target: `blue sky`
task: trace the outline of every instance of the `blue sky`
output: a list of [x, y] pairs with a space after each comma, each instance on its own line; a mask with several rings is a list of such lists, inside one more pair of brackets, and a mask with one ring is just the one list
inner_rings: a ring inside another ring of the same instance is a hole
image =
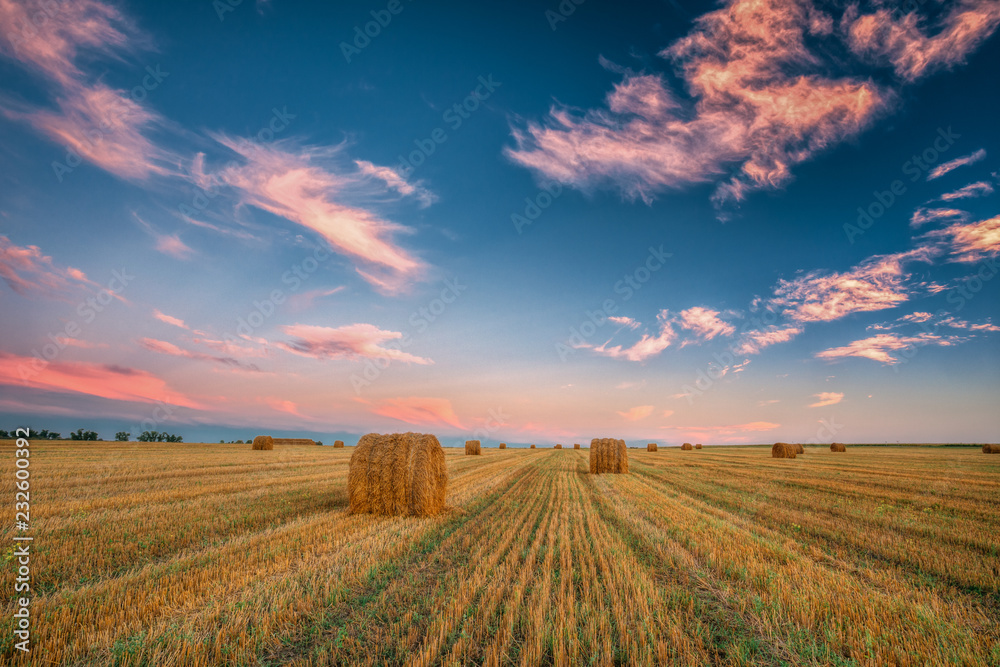
[[[31, 14], [4, 0], [0, 96], [0, 304], [0, 409], [6, 422], [96, 428], [105, 436], [152, 427], [207, 441], [269, 432], [334, 438], [372, 431], [425, 430], [447, 439], [550, 443], [613, 435], [634, 441], [732, 443], [800, 441], [996, 441], [1000, 356], [997, 189], [997, 4], [971, 0], [890, 11], [881, 5], [795, 2], [581, 4], [557, 21], [560, 4], [485, 6], [420, 2], [293, 5], [281, 3], [61, 3]], [[381, 18], [367, 45], [354, 36]], [[859, 209], [876, 214], [863, 230]]]

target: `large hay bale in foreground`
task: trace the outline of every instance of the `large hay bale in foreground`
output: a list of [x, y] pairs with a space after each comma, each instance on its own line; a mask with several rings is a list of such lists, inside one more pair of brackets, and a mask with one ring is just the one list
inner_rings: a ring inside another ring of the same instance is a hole
[[274, 438], [274, 445], [290, 445], [295, 446], [302, 445], [315, 446], [316, 444], [313, 439], [297, 438]]
[[658, 447], [656, 443], [648, 443], [647, 446], [647, 451], [650, 452], [654, 452], [658, 451]]
[[702, 449], [703, 447], [704, 446], [700, 443], [694, 445], [695, 449]]
[[689, 451], [693, 449], [691, 443], [683, 443], [680, 450]]
[[343, 448], [346, 446], [345, 445], [344, 441], [340, 440], [336, 440], [333, 445], [334, 448]]
[[803, 445], [799, 443], [789, 445], [794, 448], [796, 454], [804, 454], [805, 452]]
[[562, 444], [556, 444], [554, 447], [554, 449], [560, 450], [563, 448]]
[[506, 443], [501, 442], [500, 444], [499, 442], [499, 449], [506, 449], [507, 446]]
[[796, 452], [794, 447], [787, 443], [779, 443], [774, 444], [772, 447], [772, 458], [796, 458]]
[[368, 513], [380, 515], [426, 516], [436, 514], [444, 509], [448, 478], [443, 449], [435, 435], [410, 433], [384, 435], [373, 433], [362, 436], [351, 456], [348, 476], [349, 514]]
[[842, 443], [832, 443], [830, 447], [831, 452], [846, 452], [846, 446]]
[[274, 446], [274, 440], [271, 436], [259, 435], [254, 438], [252, 445], [252, 450], [273, 450]]
[[609, 438], [596, 438], [591, 441], [590, 456], [590, 474], [613, 473], [629, 473], [627, 448], [624, 440]]
[[581, 445], [578, 443], [574, 443], [574, 449], [577, 450], [581, 449]]
[[467, 440], [465, 443], [465, 455], [481, 455], [481, 442], [478, 440]]

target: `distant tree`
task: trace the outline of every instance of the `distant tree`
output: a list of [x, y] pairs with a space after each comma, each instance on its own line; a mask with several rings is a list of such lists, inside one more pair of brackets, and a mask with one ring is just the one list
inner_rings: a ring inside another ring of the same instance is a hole
[[70, 440], [89, 441], [98, 441], [98, 433], [94, 431], [86, 431], [82, 428], [70, 434]]
[[131, 435], [129, 432], [122, 431], [116, 432], [116, 441], [121, 442], [128, 442]]
[[0, 429], [0, 439], [8, 439], [12, 438], [12, 437], [8, 431]]
[[220, 439], [220, 444], [225, 444], [225, 441]]
[[323, 442], [321, 441], [316, 441], [316, 445], [318, 446], [322, 446], [323, 444]]

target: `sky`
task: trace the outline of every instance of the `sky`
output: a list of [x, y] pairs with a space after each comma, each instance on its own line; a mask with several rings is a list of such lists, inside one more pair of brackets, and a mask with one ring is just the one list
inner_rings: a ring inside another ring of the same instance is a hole
[[795, 0], [485, 3], [397, 0], [337, 3], [225, 0], [174, 3], [0, 0], [0, 424], [115, 433], [165, 430], [191, 441], [242, 439], [261, 433], [347, 440], [368, 432], [429, 431], [451, 446], [468, 439], [546, 445], [617, 436], [635, 444], [810, 442], [983, 442], [1000, 440], [1000, 280], [995, 280], [1000, 249], [1000, 129], [997, 125], [1000, 4], [995, 0], [909, 0], [903, 3]]

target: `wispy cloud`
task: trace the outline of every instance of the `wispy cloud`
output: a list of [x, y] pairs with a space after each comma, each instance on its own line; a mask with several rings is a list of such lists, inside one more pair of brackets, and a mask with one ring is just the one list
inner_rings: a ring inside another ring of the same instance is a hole
[[263, 399], [269, 407], [277, 412], [289, 414], [304, 419], [309, 419], [306, 415], [302, 414], [297, 404], [290, 400], [273, 397], [267, 397]]
[[258, 372], [260, 370], [256, 365], [244, 363], [233, 357], [220, 357], [181, 348], [170, 342], [144, 337], [137, 340], [141, 346], [148, 350], [156, 353], [202, 361], [206, 361], [224, 365], [236, 369]]
[[198, 409], [202, 407], [194, 400], [169, 388], [164, 380], [146, 371], [110, 364], [100, 364], [80, 362], [51, 362], [33, 371], [37, 359], [0, 352], [0, 384], [33, 388], [48, 391], [89, 395], [113, 400], [148, 403], [164, 402], [173, 405]]
[[984, 149], [980, 149], [970, 154], [960, 157], [937, 166], [929, 171], [926, 180], [929, 181], [939, 178], [961, 167], [973, 164], [980, 161], [985, 158], [987, 154]]
[[719, 312], [708, 308], [700, 307], [694, 307], [681, 311], [679, 324], [682, 328], [692, 331], [698, 336], [706, 340], [710, 340], [718, 335], [731, 336], [735, 331], [735, 327], [719, 318]]
[[356, 160], [355, 163], [360, 173], [381, 180], [389, 187], [404, 196], [413, 196], [425, 207], [430, 205], [436, 201], [436, 196], [422, 186], [419, 182], [415, 184], [410, 183], [394, 169], [386, 166], [378, 166], [368, 161]]
[[149, 234], [154, 240], [154, 246], [157, 251], [179, 260], [188, 260], [195, 254], [194, 250], [181, 240], [178, 234], [166, 234], [161, 232], [153, 225], [145, 220], [137, 214], [133, 212], [133, 216], [141, 228]]
[[655, 334], [646, 333], [636, 342], [630, 346], [617, 345], [611, 346], [609, 341], [599, 345], [585, 343], [575, 346], [579, 349], [589, 349], [600, 355], [618, 359], [640, 362], [657, 355], [667, 348], [676, 339], [677, 335], [671, 323], [668, 311], [664, 310], [657, 316], [659, 332]]
[[299, 324], [281, 327], [284, 333], [293, 337], [291, 341], [276, 343], [280, 348], [299, 355], [320, 359], [386, 359], [423, 365], [432, 364], [432, 360], [414, 355], [392, 346], [392, 341], [403, 339], [403, 334], [399, 332], [387, 331], [370, 324], [358, 323], [335, 328]]
[[763, 421], [757, 421], [733, 425], [709, 426], [664, 426], [660, 428], [668, 430], [673, 430], [698, 434], [703, 434], [730, 435], [745, 432], [759, 432], [773, 430], [780, 427], [782, 424]]
[[799, 326], [784, 326], [772, 325], [761, 329], [748, 331], [743, 334], [735, 349], [738, 354], [757, 354], [763, 349], [772, 345], [787, 342], [791, 340], [803, 332], [803, 328]]
[[[93, 0], [82, 0], [60, 3], [31, 3], [14, 0], [0, 0], [0, 40], [4, 53], [44, 78], [52, 89], [54, 104], [48, 108], [26, 102], [6, 103], [4, 112], [10, 117], [30, 124], [53, 141], [112, 174], [128, 180], [144, 180], [155, 174], [168, 174], [176, 168], [176, 158], [150, 140], [146, 134], [163, 123], [157, 114], [135, 100], [124, 90], [115, 90], [100, 82], [93, 81], [77, 66], [82, 52], [115, 60], [146, 45], [146, 40], [116, 7]], [[144, 71], [139, 80], [149, 75]]]
[[930, 208], [918, 207], [911, 217], [910, 227], [914, 228], [918, 228], [928, 223], [935, 222], [943, 220], [951, 222], [958, 221], [967, 221], [969, 213], [958, 209]]
[[977, 222], [964, 224], [958, 223], [945, 228], [928, 232], [922, 238], [931, 243], [941, 243], [950, 256], [949, 260], [956, 262], [970, 263], [997, 256], [1000, 252], [1000, 215], [995, 217]]
[[190, 329], [183, 320], [166, 314], [155, 308], [152, 315], [157, 319], [163, 322], [186, 330]]
[[51, 257], [43, 254], [40, 248], [34, 245], [20, 246], [13, 244], [8, 237], [0, 235], [0, 277], [15, 292], [23, 296], [35, 296], [66, 301], [72, 290], [87, 286], [96, 286], [82, 271], [71, 267], [57, 267]]
[[822, 392], [813, 395], [817, 400], [816, 402], [809, 405], [808, 407], [813, 408], [824, 407], [840, 403], [844, 396], [844, 393], [832, 392]]
[[274, 142], [263, 146], [224, 135], [213, 135], [217, 141], [242, 157], [244, 164], [231, 164], [210, 175], [203, 171], [203, 157], [199, 156], [192, 168], [193, 180], [200, 184], [215, 182], [229, 187], [235, 192], [241, 204], [254, 206], [302, 226], [320, 235], [338, 252], [360, 262], [356, 272], [382, 292], [397, 293], [423, 274], [426, 265], [395, 243], [394, 236], [411, 231], [401, 225], [390, 222], [362, 205], [348, 202], [387, 192], [384, 179], [379, 177], [380, 184], [373, 183], [373, 175], [364, 171], [351, 172], [337, 165], [344, 147], [298, 147], [289, 142]]
[[906, 349], [929, 345], [940, 346], [952, 346], [968, 339], [956, 336], [944, 336], [928, 333], [922, 333], [916, 336], [900, 336], [893, 334], [879, 334], [873, 337], [855, 341], [846, 346], [833, 348], [819, 352], [815, 356], [820, 359], [835, 360], [850, 357], [867, 358], [888, 365], [896, 364], [900, 361], [893, 353]]
[[626, 411], [618, 411], [617, 414], [629, 421], [637, 421], [645, 418], [652, 414], [654, 410], [654, 406], [647, 405], [645, 406], [636, 406], [631, 408]]
[[294, 294], [289, 297], [289, 310], [296, 312], [302, 311], [312, 307], [316, 300], [328, 297], [338, 293], [344, 290], [345, 286], [340, 286], [333, 288], [320, 288], [300, 293]]
[[967, 185], [954, 191], [942, 194], [939, 199], [943, 201], [950, 201], [987, 196], [993, 193], [994, 189], [992, 185], [985, 181], [979, 181]]
[[454, 412], [450, 400], [442, 398], [424, 397], [403, 397], [384, 400], [371, 407], [371, 413], [392, 418], [409, 424], [430, 426], [443, 425], [451, 426], [457, 429], [464, 429], [463, 425]]

